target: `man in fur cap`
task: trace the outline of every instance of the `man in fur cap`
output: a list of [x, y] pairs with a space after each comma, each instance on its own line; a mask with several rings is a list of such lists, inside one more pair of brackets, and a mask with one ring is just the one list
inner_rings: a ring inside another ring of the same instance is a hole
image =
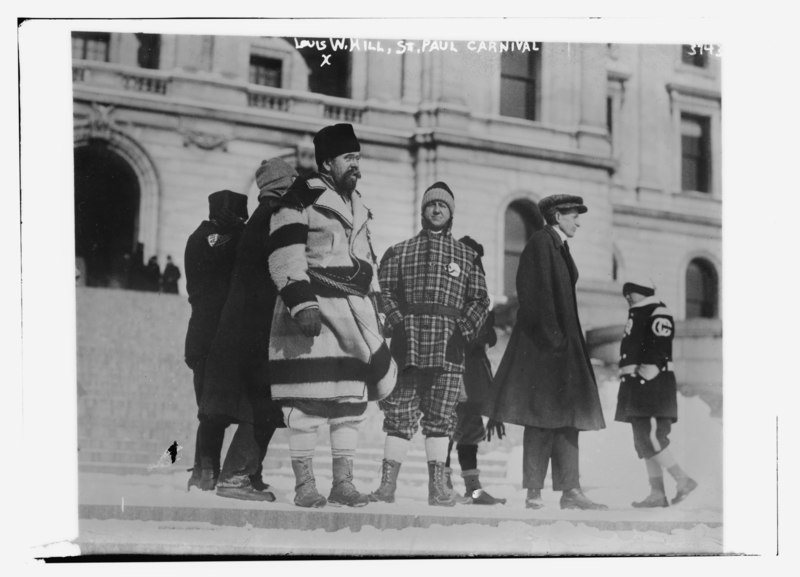
[[[359, 492], [353, 484], [353, 461], [361, 422], [364, 418], [372, 384], [388, 379], [393, 382], [396, 369], [383, 338], [375, 303], [379, 291], [377, 268], [370, 240], [369, 223], [371, 215], [356, 188], [360, 173], [360, 145], [351, 124], [339, 124], [322, 128], [314, 138], [318, 175], [298, 178], [279, 202], [280, 207], [271, 219], [269, 270], [279, 294], [274, 313], [269, 348], [269, 362], [272, 398], [281, 402], [288, 433], [291, 462], [296, 479], [294, 503], [301, 507], [321, 507], [327, 504], [360, 507], [370, 502], [368, 496]], [[327, 499], [318, 492], [312, 465], [319, 427], [330, 425], [333, 485]]]
[[484, 274], [476, 251], [453, 238], [451, 234], [455, 202], [453, 193], [445, 182], [436, 182], [425, 191], [422, 201], [422, 231], [414, 237], [390, 248], [381, 260], [380, 275], [384, 310], [388, 327], [392, 330], [392, 352], [402, 372], [395, 389], [380, 405], [384, 413], [383, 431], [387, 432], [380, 487], [370, 495], [375, 501], [394, 502], [397, 477], [411, 440], [421, 422], [429, 474], [429, 505], [450, 507], [456, 503], [455, 495], [446, 486], [445, 469], [449, 440], [456, 426], [456, 408], [462, 387], [466, 347], [476, 339], [489, 311], [489, 301]]

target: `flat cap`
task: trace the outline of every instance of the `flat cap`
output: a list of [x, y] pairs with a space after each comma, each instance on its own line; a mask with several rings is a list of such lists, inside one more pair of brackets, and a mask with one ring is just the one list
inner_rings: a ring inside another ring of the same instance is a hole
[[575, 209], [580, 213], [584, 213], [589, 210], [583, 203], [582, 197], [572, 195], [559, 194], [546, 197], [540, 200], [538, 206], [544, 216], [557, 210], [564, 212]]

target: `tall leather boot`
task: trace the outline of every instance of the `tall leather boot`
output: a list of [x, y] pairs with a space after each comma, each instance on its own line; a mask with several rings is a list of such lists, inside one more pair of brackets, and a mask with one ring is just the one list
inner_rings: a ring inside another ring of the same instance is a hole
[[445, 506], [450, 507], [456, 504], [454, 500], [448, 491], [445, 482], [445, 466], [444, 462], [432, 461], [428, 461], [429, 483], [428, 487], [429, 491], [429, 495], [428, 499], [429, 505], [436, 506]]
[[362, 494], [354, 487], [352, 474], [353, 466], [353, 460], [348, 457], [334, 457], [332, 460], [333, 484], [328, 499], [328, 503], [332, 505], [343, 505], [353, 507], [361, 507], [367, 505], [370, 501], [369, 495]]
[[324, 507], [328, 501], [317, 490], [312, 465], [312, 459], [310, 458], [292, 459], [291, 463], [296, 478], [295, 495], [294, 501], [295, 505], [307, 508], [317, 508]]
[[382, 463], [381, 482], [379, 488], [369, 495], [370, 500], [374, 502], [381, 501], [394, 504], [397, 479], [401, 465], [398, 461], [383, 459]]
[[491, 495], [482, 488], [479, 478], [480, 471], [477, 469], [462, 471], [461, 475], [464, 479], [466, 490], [465, 496], [469, 498], [471, 504], [483, 504], [487, 505], [502, 504], [506, 504], [506, 499], [502, 498], [496, 498]]

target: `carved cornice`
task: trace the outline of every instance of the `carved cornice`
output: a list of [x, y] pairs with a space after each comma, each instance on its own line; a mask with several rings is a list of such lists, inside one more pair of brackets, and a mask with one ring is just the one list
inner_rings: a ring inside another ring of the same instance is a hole
[[180, 132], [183, 137], [183, 144], [185, 147], [194, 146], [203, 150], [213, 150], [218, 148], [227, 153], [227, 145], [231, 139], [225, 136], [200, 131], [190, 130], [183, 130]]

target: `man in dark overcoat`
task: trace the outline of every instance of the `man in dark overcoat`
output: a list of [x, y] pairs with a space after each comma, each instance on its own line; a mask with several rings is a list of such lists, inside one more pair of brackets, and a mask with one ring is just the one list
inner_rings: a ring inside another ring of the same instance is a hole
[[523, 485], [527, 490], [526, 507], [536, 509], [543, 507], [541, 494], [550, 461], [552, 465], [553, 490], [562, 491], [560, 508], [603, 509], [607, 507], [590, 500], [582, 491], [579, 480], [578, 431], [603, 429], [605, 425], [595, 378], [578, 315], [575, 287], [579, 274], [566, 241], [573, 237], [580, 225], [578, 216], [588, 211], [581, 197], [569, 195], [553, 195], [542, 199], [538, 205], [548, 226], [533, 233], [521, 256], [517, 277], [517, 290], [520, 306], [515, 327], [495, 378], [495, 386], [484, 409], [484, 414], [494, 420], [524, 426]]
[[261, 163], [256, 172], [256, 181], [259, 188], [259, 203], [243, 230], [238, 246], [228, 294], [206, 363], [204, 387], [200, 407], [200, 413], [239, 424], [226, 456], [216, 488], [218, 495], [245, 500], [275, 500], [261, 476], [263, 460], [276, 427], [284, 426], [280, 407], [271, 400], [268, 366], [269, 333], [277, 292], [269, 276], [268, 261], [269, 221], [277, 206], [277, 202], [297, 176], [296, 171], [279, 157]]
[[[193, 370], [196, 401], [199, 408], [203, 394], [206, 359], [216, 332], [222, 310], [226, 300], [238, 242], [247, 217], [247, 196], [227, 190], [222, 190], [209, 195], [209, 219], [202, 222], [188, 239], [184, 258], [188, 299], [192, 310], [185, 341], [185, 362]], [[220, 455], [227, 421], [198, 412], [199, 423], [197, 432], [194, 464], [187, 488], [195, 486], [203, 490], [211, 490], [215, 487], [220, 470]]]
[[664, 485], [663, 468], [676, 480], [677, 492], [671, 504], [681, 503], [697, 486], [697, 482], [687, 475], [676, 461], [669, 448], [671, 427], [677, 420], [677, 389], [672, 360], [672, 343], [674, 336], [674, 320], [668, 308], [655, 296], [655, 288], [647, 281], [637, 280], [623, 284], [623, 295], [630, 306], [628, 317], [620, 347], [620, 382], [615, 420], [631, 423], [635, 449], [639, 458], [644, 459], [652, 492], [645, 499], [631, 503], [637, 508], [668, 507]]

